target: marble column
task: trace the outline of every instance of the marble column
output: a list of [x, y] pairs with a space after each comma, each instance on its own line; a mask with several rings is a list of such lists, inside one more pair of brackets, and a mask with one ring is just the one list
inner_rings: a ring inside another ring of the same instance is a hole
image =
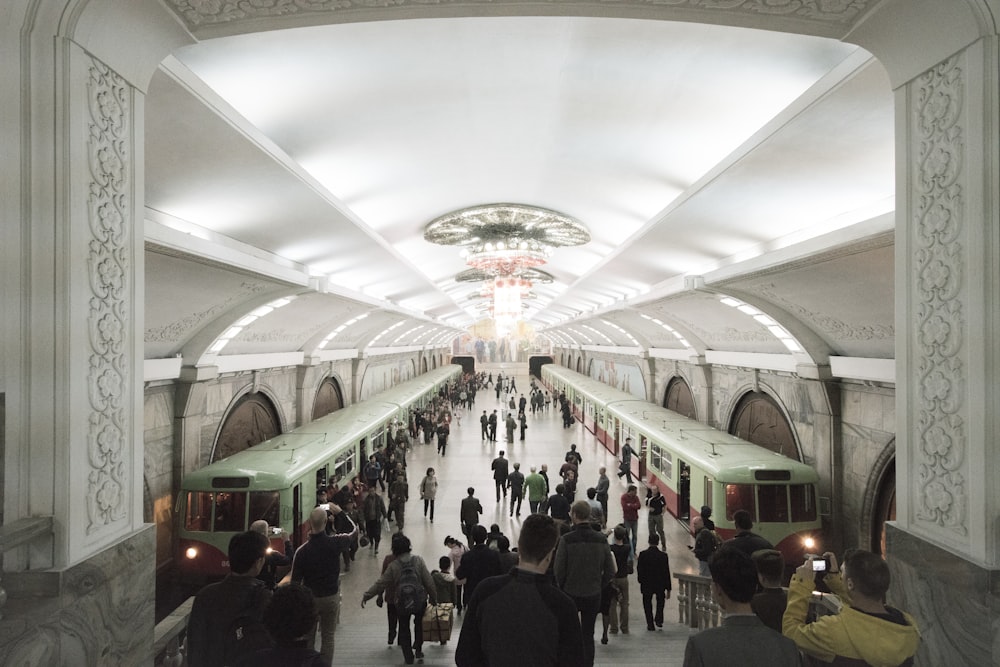
[[[175, 40], [183, 40], [174, 22], [122, 11], [107, 4], [53, 0], [5, 2], [0, 34], [2, 115], [10, 131], [4, 132], [0, 238], [2, 250], [2, 385], [6, 406], [3, 461], [5, 526], [30, 517], [52, 517], [52, 531], [3, 555], [3, 584], [9, 596], [0, 625], [0, 665], [138, 665], [151, 663], [154, 611], [155, 530], [143, 521], [143, 416], [142, 405], [143, 313], [143, 93], [137, 82], [147, 83], [155, 64], [168, 52], [153, 34], [158, 21]], [[149, 36], [137, 38], [136, 20], [149, 26]], [[132, 9], [157, 7], [146, 0], [137, 0]]]
[[888, 529], [888, 558], [894, 577], [891, 602], [917, 615], [923, 636], [918, 662], [927, 665], [1000, 665], [1000, 570], [1000, 488], [996, 482], [1000, 455], [1000, 158], [1000, 112], [997, 38], [982, 38], [897, 88], [897, 181], [896, 292], [897, 328], [897, 523]]

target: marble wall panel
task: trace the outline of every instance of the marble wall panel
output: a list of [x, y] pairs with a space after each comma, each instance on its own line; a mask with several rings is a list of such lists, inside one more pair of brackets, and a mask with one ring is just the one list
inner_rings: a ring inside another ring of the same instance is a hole
[[965, 559], [905, 531], [890, 523], [887, 527], [887, 558], [892, 578], [888, 599], [890, 604], [910, 613], [916, 618], [922, 637], [916, 660], [917, 665], [952, 666], [1000, 666], [1000, 571], [986, 568]]
[[[148, 524], [135, 533], [83, 562], [51, 575], [58, 583], [57, 595], [10, 600], [0, 623], [0, 664], [30, 667], [118, 667], [122, 665], [146, 665], [152, 663], [151, 647], [153, 643], [155, 580], [154, 572], [155, 554], [154, 527]], [[6, 577], [15, 578], [18, 573], [9, 573]]]

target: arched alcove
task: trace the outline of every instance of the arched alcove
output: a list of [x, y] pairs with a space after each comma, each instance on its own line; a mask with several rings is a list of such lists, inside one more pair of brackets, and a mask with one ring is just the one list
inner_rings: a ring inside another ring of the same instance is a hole
[[696, 419], [694, 399], [690, 387], [685, 379], [679, 376], [674, 376], [668, 383], [664, 395], [663, 406], [673, 411], [692, 419]]
[[860, 539], [868, 541], [869, 550], [884, 555], [886, 551], [886, 523], [896, 519], [896, 501], [895, 440], [888, 443], [872, 467], [872, 472], [866, 488], [861, 520], [862, 520]]
[[339, 410], [344, 407], [343, 393], [338, 383], [331, 377], [327, 377], [321, 384], [316, 393], [314, 400], [313, 414], [312, 417], [314, 420]]
[[798, 461], [802, 460], [796, 443], [793, 430], [779, 404], [768, 393], [751, 391], [742, 396], [733, 412], [733, 416], [730, 422], [729, 432], [735, 436]]
[[221, 460], [281, 433], [281, 423], [275, 404], [262, 392], [251, 392], [239, 398], [226, 417], [221, 428], [212, 453], [211, 462]]

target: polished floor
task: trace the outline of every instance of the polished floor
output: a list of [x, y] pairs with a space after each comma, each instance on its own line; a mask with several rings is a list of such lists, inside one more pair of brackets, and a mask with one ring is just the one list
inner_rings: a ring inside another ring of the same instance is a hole
[[[520, 521], [511, 517], [505, 499], [497, 504], [490, 465], [498, 450], [506, 450], [508, 458], [521, 463], [521, 469], [526, 475], [530, 466], [548, 463], [552, 480], [570, 444], [575, 442], [583, 457], [578, 497], [584, 497], [583, 490], [596, 483], [599, 466], [606, 465], [611, 472], [617, 469], [614, 459], [578, 422], [571, 429], [563, 429], [558, 411], [551, 409], [529, 417], [525, 441], [509, 446], [502, 442], [488, 443], [481, 440], [478, 416], [485, 410], [501, 409], [494, 390], [478, 393], [474, 411], [461, 413], [461, 421], [453, 421], [446, 456], [440, 458], [433, 445], [417, 445], [408, 458], [411, 495], [404, 516], [404, 532], [413, 542], [413, 552], [422, 556], [431, 567], [446, 551], [442, 543], [448, 534], [463, 539], [459, 525], [459, 504], [471, 484], [484, 509], [482, 524], [497, 523], [515, 545]], [[386, 613], [371, 601], [361, 609], [361, 594], [378, 578], [382, 558], [388, 551], [388, 540], [384, 540], [377, 558], [368, 548], [360, 551], [350, 571], [342, 576], [342, 618], [336, 634], [335, 665], [403, 665], [402, 653], [398, 646], [388, 646]], [[596, 644], [596, 665], [681, 665], [686, 640], [692, 631], [677, 623], [677, 603], [668, 599], [663, 630], [647, 632], [634, 575], [630, 587], [630, 635], [612, 635], [608, 645]], [[668, 519], [666, 529], [672, 571], [695, 573], [698, 567], [688, 547], [691, 541], [682, 524]], [[434, 523], [425, 518], [417, 487], [427, 467], [434, 467], [440, 481]], [[452, 665], [461, 617], [457, 617], [455, 633], [447, 645], [424, 643], [425, 665]], [[529, 382], [526, 364], [486, 364], [479, 368], [495, 373], [502, 368], [505, 375], [514, 374], [518, 391], [528, 394]], [[611, 522], [621, 521], [621, 508], [615, 501], [625, 490], [624, 481], [611, 474], [612, 483], [609, 510]], [[640, 515], [639, 548], [643, 550], [647, 536], [644, 513]], [[529, 512], [525, 501], [522, 518]], [[498, 441], [503, 439], [502, 429], [498, 429]]]

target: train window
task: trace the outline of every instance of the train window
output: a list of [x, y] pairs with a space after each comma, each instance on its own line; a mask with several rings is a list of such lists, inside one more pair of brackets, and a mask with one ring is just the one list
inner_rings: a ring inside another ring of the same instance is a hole
[[321, 489], [327, 486], [328, 476], [328, 467], [324, 465], [322, 468], [317, 469], [316, 474], [316, 488]]
[[213, 532], [247, 531], [246, 513], [247, 507], [247, 492], [221, 492], [216, 494], [215, 503], [215, 513], [213, 527]]
[[757, 488], [759, 521], [766, 522], [787, 523], [789, 519], [788, 504], [788, 487], [784, 485], [759, 485]]
[[672, 467], [673, 461], [671, 452], [665, 450], [661, 450], [661, 465], [660, 469], [666, 480], [672, 480]]
[[654, 443], [652, 443], [649, 450], [649, 463], [652, 468], [661, 472], [663, 472], [662, 461], [661, 448]]
[[337, 457], [335, 464], [335, 476], [339, 479], [347, 479], [355, 469], [355, 452], [351, 449]]
[[209, 531], [211, 518], [211, 510], [213, 499], [213, 494], [208, 492], [188, 492], [187, 495], [185, 515], [185, 529], [189, 531]]
[[806, 484], [802, 485], [789, 485], [791, 505], [791, 521], [796, 522], [815, 521], [817, 517], [817, 507], [815, 499], [815, 487], [811, 484]]
[[750, 512], [752, 519], [756, 521], [756, 508], [754, 494], [754, 486], [746, 484], [727, 484], [725, 493], [726, 505], [726, 519], [732, 520], [734, 513], [741, 509]]
[[279, 503], [279, 491], [265, 491], [263, 492], [250, 492], [250, 498], [249, 517], [251, 522], [262, 519], [267, 521], [269, 526], [280, 526]]

